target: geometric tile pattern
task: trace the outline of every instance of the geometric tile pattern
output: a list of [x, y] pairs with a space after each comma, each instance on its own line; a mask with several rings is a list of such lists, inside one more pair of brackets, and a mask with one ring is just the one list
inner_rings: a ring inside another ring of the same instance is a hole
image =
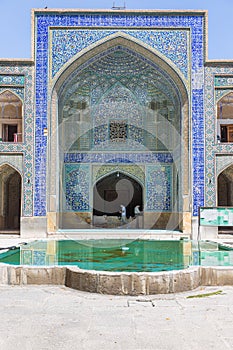
[[[146, 181], [146, 210], [151, 211], [168, 211], [172, 209], [172, 167], [166, 163], [152, 162], [155, 165], [146, 165], [144, 170], [139, 166], [139, 162], [135, 165], [123, 165], [123, 163], [116, 159], [116, 164], [112, 165], [108, 165], [104, 162], [102, 165], [94, 166], [92, 161], [78, 163], [65, 163], [65, 169], [63, 189], [65, 193], [66, 203], [65, 208], [63, 205], [63, 210], [68, 211], [90, 211], [89, 202], [89, 190], [91, 169], [89, 163], [93, 164], [93, 173], [92, 186], [99, 178], [107, 175], [113, 172], [122, 172], [139, 180], [144, 185]], [[141, 160], [145, 165], [145, 157], [142, 156]]]
[[[76, 12], [64, 13], [50, 13], [36, 12], [36, 25], [35, 29], [36, 35], [36, 120], [35, 163], [36, 176], [35, 179], [35, 198], [34, 205], [35, 215], [40, 216], [46, 215], [46, 191], [45, 187], [46, 179], [46, 167], [47, 141], [44, 135], [44, 130], [48, 125], [47, 115], [48, 87], [49, 68], [48, 64], [49, 58], [49, 28], [52, 26], [61, 27], [79, 27], [80, 29], [101, 27], [103, 29], [119, 30], [119, 28], [132, 31], [133, 28], [137, 29], [141, 36], [140, 40], [145, 41], [149, 41], [144, 36], [146, 30], [162, 29], [165, 34], [165, 29], [177, 29], [177, 33], [181, 32], [180, 28], [190, 29], [191, 60], [192, 86], [192, 139], [193, 157], [192, 161], [193, 171], [193, 214], [197, 215], [199, 206], [203, 205], [204, 201], [204, 121], [203, 104], [204, 92], [203, 88], [204, 82], [204, 16], [203, 14], [185, 15], [173, 13], [171, 14], [139, 13], [122, 14], [116, 13], [80, 13]], [[184, 52], [182, 47], [177, 53]], [[168, 56], [169, 47], [165, 51]], [[180, 58], [180, 62], [184, 62], [183, 58]], [[183, 70], [184, 75], [187, 73]]]
[[6, 74], [2, 75], [0, 73], [0, 85], [7, 86], [11, 86], [20, 85], [24, 86], [25, 80], [25, 79], [24, 75], [4, 75]]
[[225, 86], [223, 87], [233, 86], [233, 77], [218, 75], [220, 76], [215, 75], [214, 82], [215, 87], [221, 87]]
[[68, 211], [79, 211], [77, 212], [85, 211], [89, 211], [89, 191], [90, 171], [89, 166], [85, 165], [71, 164], [65, 164], [65, 182], [64, 186], [65, 192], [66, 204], [63, 210]]
[[127, 164], [134, 163], [144, 164], [153, 163], [173, 163], [173, 158], [171, 153], [161, 153], [151, 152], [131, 153], [127, 152], [115, 153], [103, 153], [91, 152], [85, 153], [87, 152], [80, 153], [68, 153], [64, 155], [64, 163], [100, 163], [104, 164], [108, 163], [120, 163], [118, 164], [129, 163]]
[[[188, 76], [188, 52], [189, 54], [188, 39], [189, 31], [185, 30], [148, 30], [144, 31], [138, 30], [123, 30], [122, 28], [121, 32], [129, 35], [156, 49], [168, 58], [178, 67], [187, 80]], [[99, 40], [116, 33], [119, 32], [119, 29], [115, 30], [71, 29], [52, 29], [52, 76], [54, 77], [61, 67], [78, 52]]]
[[167, 165], [163, 166], [156, 165], [154, 166], [148, 166], [146, 169], [147, 173], [146, 178], [147, 183], [146, 184], [146, 195], [147, 199], [146, 204], [146, 211], [164, 212], [172, 210], [172, 167]]

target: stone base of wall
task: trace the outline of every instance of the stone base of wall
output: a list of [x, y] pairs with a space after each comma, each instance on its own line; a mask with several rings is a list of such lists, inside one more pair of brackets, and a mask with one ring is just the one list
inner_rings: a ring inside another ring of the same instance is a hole
[[21, 218], [20, 229], [20, 236], [23, 238], [36, 238], [38, 239], [47, 237], [47, 218], [45, 217], [23, 217]]
[[[89, 229], [100, 226], [101, 220], [103, 221], [103, 228], [111, 228], [110, 227], [105, 227], [107, 223], [111, 218], [102, 216], [92, 217], [92, 213], [88, 212], [77, 212], [57, 213], [47, 213], [48, 221], [48, 233], [54, 233], [58, 229], [67, 229], [71, 230], [80, 229]], [[179, 230], [185, 233], [191, 233], [191, 213], [180, 213], [176, 212], [172, 213], [162, 212], [163, 213], [149, 212], [144, 212], [140, 217], [139, 222], [139, 228], [161, 230]], [[129, 219], [126, 225], [130, 228], [136, 228], [135, 220]], [[105, 226], [104, 220], [107, 221]]]
[[32, 284], [37, 285], [63, 285], [78, 290], [87, 292], [108, 294], [115, 295], [146, 295], [176, 293], [192, 290], [200, 286], [216, 286], [233, 285], [233, 267], [192, 267], [184, 270], [149, 273], [143, 273], [111, 272], [82, 270], [76, 267], [36, 267], [14, 266], [0, 264], [0, 285], [28, 285]]
[[58, 217], [58, 224], [60, 229], [90, 229], [91, 227], [91, 213], [87, 212], [67, 212], [65, 213], [57, 213]]

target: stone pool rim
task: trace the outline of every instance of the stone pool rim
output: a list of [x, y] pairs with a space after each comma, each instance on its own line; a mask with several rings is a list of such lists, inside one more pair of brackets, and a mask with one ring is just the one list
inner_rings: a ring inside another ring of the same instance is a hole
[[0, 263], [0, 285], [61, 285], [81, 291], [95, 293], [114, 295], [128, 295], [132, 296], [143, 295], [166, 294], [183, 292], [192, 290], [202, 286], [216, 286], [233, 285], [233, 266], [194, 266], [179, 270], [174, 270], [158, 272], [118, 272], [87, 270], [81, 269], [75, 266], [38, 266], [12, 265]]

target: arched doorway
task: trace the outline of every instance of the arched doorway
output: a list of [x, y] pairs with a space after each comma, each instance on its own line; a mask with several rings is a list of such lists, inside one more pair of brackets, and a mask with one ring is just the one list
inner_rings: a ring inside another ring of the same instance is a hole
[[[93, 189], [93, 219], [94, 225], [101, 226], [103, 223], [103, 226], [110, 226], [116, 224], [118, 220], [113, 220], [115, 219], [120, 218], [120, 214], [121, 206], [122, 204], [126, 209], [126, 217], [129, 222], [134, 216], [134, 208], [138, 205], [141, 212], [143, 209], [143, 190], [141, 184], [137, 181], [131, 177], [118, 171], [117, 171], [99, 180], [95, 185]], [[105, 219], [109, 219], [106, 217], [111, 217], [111, 220], [98, 220], [97, 216], [98, 217], [105, 217]]]
[[1, 197], [0, 212], [0, 232], [8, 231], [6, 232], [13, 231], [18, 232], [20, 228], [21, 203], [21, 177], [19, 173], [12, 167], [8, 165], [3, 165], [0, 169], [0, 186], [1, 190], [0, 193]]
[[[217, 206], [233, 207], [233, 165], [231, 165], [220, 173], [218, 177], [218, 201]], [[220, 234], [221, 232], [225, 233], [229, 230], [232, 234], [233, 232], [233, 226], [229, 227], [224, 227], [220, 226], [219, 229]]]

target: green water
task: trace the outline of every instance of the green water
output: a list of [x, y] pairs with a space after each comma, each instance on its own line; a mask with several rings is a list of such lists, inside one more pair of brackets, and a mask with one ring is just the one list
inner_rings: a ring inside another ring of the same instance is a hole
[[16, 265], [47, 266], [75, 265], [82, 269], [109, 271], [144, 272], [168, 271], [171, 270], [183, 269], [193, 265], [212, 266], [233, 266], [233, 249], [228, 247], [221, 246], [216, 243], [207, 241], [199, 242], [183, 240], [135, 240], [119, 239], [117, 240], [107, 239], [101, 240], [86, 240], [82, 241], [72, 240], [46, 241], [37, 241], [23, 245], [16, 249], [9, 250], [0, 254], [0, 263], [4, 263]]
[[138, 240], [133, 241], [129, 240], [110, 240], [94, 240], [82, 241], [64, 240], [56, 241], [53, 246], [51, 255], [51, 246], [49, 247], [48, 242], [38, 241], [24, 245], [17, 249], [6, 253], [0, 254], [0, 262], [17, 265], [34, 265], [38, 266], [49, 265], [74, 265], [84, 269], [112, 271], [144, 271], [148, 272], [155, 271], [163, 271], [181, 269], [188, 267], [184, 264], [183, 253], [183, 241], [160, 241]]
[[4, 263], [16, 265], [20, 265], [20, 250], [18, 247], [17, 249], [9, 250], [6, 252], [0, 254], [0, 263]]

